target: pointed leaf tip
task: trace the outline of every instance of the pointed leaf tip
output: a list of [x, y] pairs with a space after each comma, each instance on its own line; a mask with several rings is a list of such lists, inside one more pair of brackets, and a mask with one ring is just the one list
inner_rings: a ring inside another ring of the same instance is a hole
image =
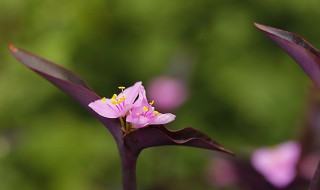
[[270, 29], [275, 29], [277, 28], [273, 28], [262, 24], [257, 23], [253, 23], [255, 27], [264, 32], [268, 31], [272, 33], [272, 30]]
[[77, 75], [69, 70], [63, 67], [49, 61], [43, 58], [28, 52], [22, 49], [17, 49], [14, 45], [10, 44], [8, 47], [14, 57], [24, 65], [28, 68], [34, 71], [41, 76], [69, 95], [77, 101], [86, 109], [90, 112], [97, 118], [110, 130], [113, 135], [122, 132], [119, 126], [115, 124], [113, 124], [113, 120], [102, 117], [98, 114], [88, 107], [88, 104], [100, 98], [86, 82]]
[[258, 28], [259, 28], [259, 27], [261, 24], [254, 22], [253, 21], [253, 25]]
[[254, 24], [253, 22], [254, 26], [258, 28], [258, 29], [262, 29], [267, 27], [267, 26], [254, 22]]
[[14, 46], [13, 44], [9, 44], [8, 46], [10, 50], [10, 51], [14, 53], [18, 51], [19, 49]]
[[307, 74], [320, 90], [320, 52], [313, 46], [303, 38], [293, 33], [283, 30], [260, 24], [254, 23], [255, 26], [271, 39], [279, 46], [291, 56], [301, 67]]
[[236, 155], [219, 144], [203, 133], [195, 129], [191, 128], [186, 128], [176, 131], [167, 129], [164, 125], [154, 125], [143, 128], [139, 129], [124, 136], [124, 140], [126, 144], [129, 148], [135, 152], [139, 152], [144, 149], [149, 147], [169, 145], [176, 145], [193, 147], [206, 149], [213, 150], [229, 154], [230, 155], [234, 156]]

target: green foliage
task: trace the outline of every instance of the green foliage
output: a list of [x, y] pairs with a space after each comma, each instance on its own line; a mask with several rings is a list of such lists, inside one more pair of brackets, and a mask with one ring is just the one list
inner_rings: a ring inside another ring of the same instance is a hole
[[[173, 111], [177, 116], [176, 121], [170, 125], [175, 129], [190, 126], [202, 130], [241, 156], [248, 156], [253, 148], [276, 143], [295, 137], [302, 122], [307, 88], [310, 82], [296, 63], [252, 26], [253, 21], [285, 29], [303, 36], [315, 45], [320, 45], [319, 38], [320, 25], [314, 25], [314, 18], [320, 18], [320, 12], [316, 10], [320, 3], [314, 0], [255, 1], [251, 0], [237, 1], [181, 0], [165, 1], [150, 1], [146, 0], [126, 1], [98, 0], [87, 1], [37, 0], [0, 0], [0, 182], [0, 189], [31, 190], [39, 189], [58, 190], [121, 189], [121, 174], [118, 154], [113, 139], [102, 126], [73, 101], [50, 84], [21, 66], [7, 51], [6, 44], [12, 43], [44, 57], [66, 67], [82, 76], [102, 96], [111, 96], [120, 84], [128, 86], [141, 79], [146, 86], [149, 80], [158, 75], [179, 75], [170, 69], [175, 63], [175, 56], [182, 54], [190, 58], [190, 64], [182, 63], [184, 67], [190, 67], [190, 72], [187, 79], [190, 90], [189, 99], [180, 109]], [[205, 167], [213, 155], [202, 150], [172, 147], [144, 151], [138, 163], [138, 186], [142, 189], [156, 189], [157, 185], [166, 189], [212, 189], [203, 179]]]

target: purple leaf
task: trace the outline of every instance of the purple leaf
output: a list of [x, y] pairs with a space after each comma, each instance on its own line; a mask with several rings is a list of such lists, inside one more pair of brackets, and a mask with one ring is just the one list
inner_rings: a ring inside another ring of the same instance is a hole
[[313, 178], [311, 182], [311, 184], [309, 188], [309, 190], [319, 190], [320, 188], [320, 162], [319, 162]]
[[204, 134], [192, 128], [187, 128], [177, 131], [173, 131], [169, 130], [162, 125], [145, 127], [129, 133], [123, 136], [120, 120], [116, 119], [109, 119], [101, 116], [88, 106], [91, 102], [101, 99], [91, 88], [85, 81], [70, 71], [46, 60], [11, 45], [9, 47], [12, 54], [21, 62], [26, 66], [34, 71], [52, 83], [75, 99], [84, 107], [103, 123], [110, 131], [113, 135], [117, 143], [121, 159], [123, 174], [123, 190], [136, 190], [136, 176], [135, 176], [136, 160], [141, 150], [148, 147], [167, 145], [178, 145], [195, 147], [209, 149], [219, 151], [233, 155], [230, 151], [224, 148]]
[[320, 52], [314, 47], [310, 44], [304, 39], [293, 33], [275, 28], [255, 23], [255, 26], [262, 31], [269, 37], [274, 41], [292, 57], [304, 70], [309, 76], [318, 88], [320, 88]]
[[125, 135], [124, 138], [125, 143], [129, 148], [135, 152], [140, 152], [142, 149], [150, 147], [168, 145], [177, 145], [194, 147], [207, 149], [214, 150], [226, 153], [231, 155], [235, 155], [231, 151], [227, 150], [209, 137], [201, 132], [190, 127], [175, 131], [167, 129], [164, 125], [157, 125], [155, 126], [149, 126], [135, 131]]
[[100, 98], [85, 81], [72, 72], [64, 68], [46, 60], [23, 50], [17, 48], [12, 45], [9, 45], [9, 48], [14, 57], [26, 66], [34, 71], [49, 81], [69, 95], [75, 99], [84, 107], [103, 123], [110, 131], [114, 135], [118, 135], [121, 131], [119, 125], [110, 119], [105, 118], [98, 115], [98, 114], [88, 107], [88, 104]]

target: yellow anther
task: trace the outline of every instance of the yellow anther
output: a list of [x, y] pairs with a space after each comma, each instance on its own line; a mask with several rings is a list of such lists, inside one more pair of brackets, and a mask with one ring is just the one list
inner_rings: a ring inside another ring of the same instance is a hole
[[124, 96], [123, 95], [120, 99], [120, 101], [122, 101], [126, 100], [126, 97]]
[[114, 94], [113, 95], [111, 99], [116, 100], [117, 96], [118, 95]]
[[111, 99], [111, 103], [114, 104], [118, 104], [119, 102], [117, 100], [117, 96], [118, 95], [114, 94]]
[[113, 100], [111, 100], [111, 103], [115, 105], [120, 103], [118, 102], [120, 101]]
[[154, 104], [154, 100], [153, 100], [148, 104], [153, 105]]
[[154, 116], [156, 116], [160, 113], [158, 111], [154, 111]]
[[124, 86], [120, 86], [118, 87], [120, 90], [124, 90], [126, 88]]
[[106, 98], [104, 97], [100, 100], [103, 102], [107, 101], [106, 100]]
[[149, 110], [145, 105], [143, 108], [143, 111], [147, 112]]

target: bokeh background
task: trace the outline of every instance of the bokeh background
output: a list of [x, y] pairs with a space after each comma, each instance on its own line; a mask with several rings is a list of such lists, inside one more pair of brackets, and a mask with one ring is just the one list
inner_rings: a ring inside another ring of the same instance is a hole
[[[320, 2], [316, 0], [268, 0], [228, 0], [224, 1], [212, 0], [181, 0], [161, 1], [139, 0], [131, 1], [93, 0], [89, 1], [67, 0], [0, 0], [0, 190], [36, 190], [40, 189], [57, 190], [121, 189], [121, 174], [119, 157], [114, 140], [103, 126], [74, 101], [56, 88], [17, 62], [8, 52], [7, 44], [11, 43], [61, 65], [77, 73], [91, 85], [99, 95], [108, 97], [117, 92], [120, 85], [129, 86], [140, 80], [148, 88], [157, 77], [169, 77], [178, 81], [184, 86], [186, 98], [181, 105], [167, 110], [177, 115], [176, 120], [168, 126], [174, 130], [189, 126], [199, 129], [236, 153], [239, 158], [249, 158], [254, 148], [276, 144], [299, 136], [306, 106], [307, 89], [311, 82], [295, 62], [253, 26], [253, 21], [292, 31], [304, 37], [316, 46], [320, 47], [319, 33], [320, 27], [318, 23]], [[210, 151], [181, 147], [161, 147], [143, 151], [138, 161], [138, 185], [141, 190], [172, 189], [222, 189], [213, 184], [208, 176], [212, 159], [222, 155]]]

